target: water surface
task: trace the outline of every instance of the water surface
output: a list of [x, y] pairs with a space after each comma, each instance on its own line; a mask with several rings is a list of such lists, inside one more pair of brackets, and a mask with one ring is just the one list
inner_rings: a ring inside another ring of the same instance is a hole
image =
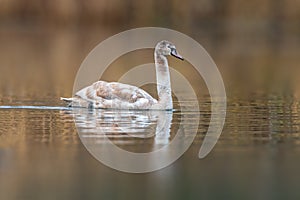
[[[180, 199], [186, 196], [199, 197], [257, 198], [267, 197], [271, 198], [295, 197], [299, 195], [297, 188], [298, 184], [297, 172], [300, 166], [298, 159], [300, 153], [299, 126], [299, 109], [298, 102], [294, 99], [285, 100], [272, 98], [264, 100], [254, 101], [229, 102], [226, 122], [223, 133], [213, 151], [204, 159], [199, 160], [197, 156], [208, 126], [210, 117], [209, 108], [201, 114], [197, 135], [192, 145], [184, 155], [172, 165], [154, 173], [135, 175], [118, 172], [105, 166], [96, 160], [85, 148], [79, 138], [72, 115], [65, 113], [71, 111], [28, 109], [0, 109], [1, 137], [0, 143], [1, 149], [0, 153], [1, 159], [0, 170], [1, 178], [0, 185], [2, 199], [37, 198], [71, 198], [80, 199], [85, 197], [122, 198], [124, 194], [129, 198], [138, 198], [147, 195], [149, 199], [158, 198], [169, 198]], [[184, 113], [177, 112], [171, 113], [172, 117], [170, 132], [160, 138], [153, 139], [157, 119], [149, 117], [142, 113], [131, 113], [121, 117], [111, 111], [107, 111], [96, 116], [102, 119], [100, 126], [112, 141], [121, 148], [135, 152], [149, 152], [166, 144], [174, 137], [183, 116], [192, 122], [196, 113]], [[80, 118], [76, 122], [80, 122], [85, 131], [81, 136], [88, 142], [101, 145], [103, 138], [100, 134], [93, 134], [95, 126], [92, 119]], [[191, 122], [186, 128], [185, 133], [194, 128]]]

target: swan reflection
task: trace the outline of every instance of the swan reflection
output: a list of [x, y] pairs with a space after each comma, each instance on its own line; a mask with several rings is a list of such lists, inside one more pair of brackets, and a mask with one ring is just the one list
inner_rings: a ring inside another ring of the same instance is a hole
[[82, 142], [88, 148], [98, 148], [96, 144], [103, 144], [109, 140], [118, 145], [132, 144], [136, 144], [137, 140], [147, 140], [147, 145], [143, 144], [146, 149], [150, 143], [152, 147], [149, 151], [155, 150], [169, 143], [170, 139], [170, 131], [173, 113], [172, 111], [128, 110], [87, 109], [82, 109], [78, 108], [67, 112], [73, 115], [78, 132]]
[[[81, 141], [90, 153], [98, 160], [111, 168], [126, 172], [137, 173], [141, 173], [153, 171], [168, 166], [179, 158], [188, 148], [192, 143], [197, 132], [199, 120], [199, 114], [191, 111], [180, 112], [151, 110], [120, 110], [98, 109], [92, 109], [74, 108], [66, 112], [73, 116], [77, 129]], [[175, 121], [172, 122], [174, 116]]]

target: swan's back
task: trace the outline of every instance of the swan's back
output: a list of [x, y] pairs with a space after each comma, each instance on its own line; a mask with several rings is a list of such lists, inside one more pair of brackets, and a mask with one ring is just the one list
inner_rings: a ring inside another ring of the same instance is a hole
[[71, 106], [87, 107], [100, 108], [109, 108], [130, 109], [150, 109], [153, 105], [157, 103], [157, 100], [153, 98], [153, 97], [143, 90], [135, 86], [125, 84], [121, 83], [113, 82], [98, 81], [87, 87], [77, 92], [73, 98], [63, 99], [71, 102]]

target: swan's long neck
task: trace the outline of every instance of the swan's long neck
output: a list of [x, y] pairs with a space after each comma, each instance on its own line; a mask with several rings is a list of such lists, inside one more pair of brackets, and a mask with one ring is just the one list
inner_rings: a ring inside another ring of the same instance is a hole
[[170, 77], [169, 68], [167, 58], [163, 55], [160, 54], [156, 52], [154, 53], [155, 61], [156, 73], [157, 83], [158, 101], [159, 107], [161, 107], [163, 109], [172, 109], [173, 107], [171, 92], [171, 88]]

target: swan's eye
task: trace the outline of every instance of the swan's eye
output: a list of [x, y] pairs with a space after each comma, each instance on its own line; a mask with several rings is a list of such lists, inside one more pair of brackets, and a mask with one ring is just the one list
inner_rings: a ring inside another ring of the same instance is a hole
[[175, 52], [176, 54], [176, 49], [174, 47], [170, 47], [171, 52]]

